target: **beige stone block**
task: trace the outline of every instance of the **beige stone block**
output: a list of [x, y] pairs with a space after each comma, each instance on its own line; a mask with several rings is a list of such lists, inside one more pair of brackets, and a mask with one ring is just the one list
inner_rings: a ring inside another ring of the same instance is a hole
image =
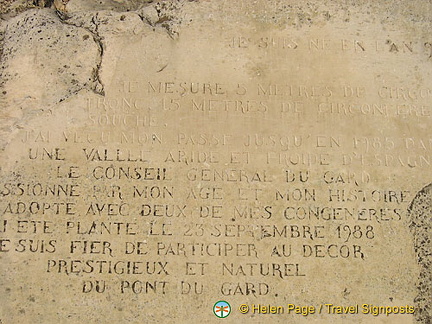
[[221, 321], [229, 323], [431, 323], [431, 192], [432, 40], [429, 33], [432, 11], [430, 1], [302, 1], [296, 0], [104, 1], [58, 0], [33, 2], [9, 1], [1, 4], [0, 57], [0, 323], [211, 323]]

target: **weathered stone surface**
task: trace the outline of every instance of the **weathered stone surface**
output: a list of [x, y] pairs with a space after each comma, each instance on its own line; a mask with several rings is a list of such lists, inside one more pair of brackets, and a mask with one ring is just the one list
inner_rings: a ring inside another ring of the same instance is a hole
[[[2, 114], [8, 119], [2, 127], [7, 132], [21, 126], [30, 116], [39, 112], [51, 109], [56, 104], [66, 99], [84, 89], [92, 89], [96, 91], [100, 88], [98, 77], [98, 68], [101, 58], [101, 51], [92, 34], [84, 29], [62, 23], [56, 13], [50, 10], [35, 9], [27, 11], [8, 21], [6, 30], [3, 37], [3, 47], [1, 59], [2, 68], [1, 81], [3, 109]], [[5, 134], [2, 139], [6, 139], [8, 134]]]
[[[230, 323], [431, 323], [431, 192], [432, 40], [430, 36], [432, 5], [429, 1], [302, 1], [298, 0], [222, 1], [215, 0], [185, 1], [58, 0], [54, 1], [9, 1], [1, 3], [0, 54], [0, 142], [1, 146], [0, 181], [0, 323], [187, 323], [220, 321], [213, 312], [213, 305], [221, 299], [231, 303]], [[371, 305], [389, 307], [382, 309], [414, 314], [371, 314]], [[280, 306], [284, 314], [270, 314], [264, 306]], [[304, 307], [291, 311], [289, 304]]]

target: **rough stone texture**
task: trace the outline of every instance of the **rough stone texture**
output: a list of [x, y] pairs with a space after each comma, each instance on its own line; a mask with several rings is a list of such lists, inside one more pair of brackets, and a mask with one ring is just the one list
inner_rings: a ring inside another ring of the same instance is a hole
[[92, 34], [84, 29], [62, 23], [54, 11], [47, 9], [34, 9], [25, 12], [16, 17], [9, 20], [3, 36], [3, 45], [1, 59], [1, 88], [5, 105], [2, 114], [9, 120], [2, 128], [6, 133], [18, 127], [31, 115], [41, 111], [49, 110], [56, 104], [66, 99], [84, 89], [99, 91], [98, 68], [101, 58], [101, 51]]
[[[6, 138], [8, 132], [20, 127], [19, 121], [38, 110], [50, 109], [53, 105], [84, 89], [88, 89], [103, 95], [104, 91], [99, 74], [101, 69], [104, 41], [113, 43], [113, 49], [107, 56], [108, 65], [112, 63], [110, 54], [121, 49], [115, 49], [118, 33], [137, 33], [151, 26], [165, 28], [171, 37], [175, 36], [179, 20], [176, 14], [181, 5], [180, 1], [155, 3], [152, 7], [146, 7], [151, 1], [75, 1], [70, 4], [66, 1], [57, 1], [12, 1], [4, 4], [0, 12], [15, 14], [36, 7], [50, 7], [60, 11], [33, 9], [2, 22], [0, 33], [0, 51], [2, 100], [12, 103], [10, 112], [6, 109], [2, 114], [8, 117], [8, 122], [1, 127], [5, 132], [3, 138]], [[22, 82], [23, 75], [30, 71], [35, 77]], [[43, 93], [46, 88], [56, 90]], [[75, 57], [72, 65], [70, 57]], [[136, 12], [128, 13], [132, 10], [139, 10]], [[160, 55], [156, 54], [156, 61]]]
[[431, 257], [432, 253], [432, 232], [431, 228], [432, 222], [432, 185], [429, 185], [421, 190], [416, 196], [409, 208], [410, 222], [410, 228], [414, 236], [414, 244], [417, 257], [417, 261], [421, 268], [419, 279], [417, 284], [418, 294], [415, 300], [416, 304], [418, 305], [419, 311], [416, 315], [417, 320], [421, 323], [432, 324], [432, 311], [431, 307], [432, 293], [432, 261]]
[[70, 12], [79, 12], [99, 10], [107, 10], [119, 12], [125, 12], [138, 10], [140, 7], [157, 2], [153, 0], [134, 0], [128, 1], [108, 0], [93, 2], [82, 0], [77, 0], [67, 4], [67, 10]]
[[14, 14], [21, 12], [30, 8], [34, 8], [35, 4], [31, 1], [25, 0], [5, 0], [0, 3], [0, 12], [1, 14], [10, 13]]
[[[211, 313], [214, 302], [224, 299], [231, 303], [232, 313], [226, 323], [431, 323], [431, 193], [430, 184], [432, 93], [432, 40], [430, 36], [432, 9], [431, 1], [407, 1], [199, 0], [195, 1], [109, 0], [21, 0], [0, 2], [0, 241], [0, 323], [209, 323], [220, 321]], [[342, 305], [416, 306], [415, 314], [386, 316], [330, 314], [239, 314], [240, 304], [285, 306], [290, 303], [303, 306]], [[74, 272], [71, 260], [127, 260], [150, 263], [146, 275]], [[215, 244], [252, 244], [259, 255], [184, 255], [177, 244]], [[76, 231], [79, 221], [84, 229], [102, 221], [139, 223], [137, 235]], [[247, 270], [250, 263], [278, 267], [282, 264], [299, 264], [302, 275], [258, 275]], [[72, 252], [71, 241], [109, 242], [114, 255], [86, 250]], [[348, 246], [350, 257], [330, 257], [325, 248], [307, 257], [303, 245]], [[173, 197], [137, 197], [132, 188], [148, 186], [173, 188]], [[18, 230], [17, 221], [53, 222], [53, 234]], [[284, 218], [284, 209], [324, 207], [316, 218]], [[60, 184], [77, 187], [77, 194], [34, 194], [38, 187]], [[210, 179], [213, 168], [232, 177], [241, 169], [240, 181]], [[125, 243], [141, 242], [146, 253], [124, 253]], [[54, 212], [54, 204], [76, 203], [75, 212]], [[214, 217], [199, 215], [198, 210], [212, 206], [223, 211]], [[150, 283], [149, 293], [131, 289], [132, 282]], [[138, 181], [136, 167], [147, 169], [150, 180]], [[124, 216], [114, 209], [125, 202], [130, 212]], [[277, 198], [276, 190], [303, 194]], [[365, 213], [350, 217], [340, 216], [347, 209]], [[176, 213], [185, 205], [187, 217], [158, 214]], [[173, 244], [173, 248], [156, 253], [158, 244]], [[258, 284], [268, 284], [269, 293], [260, 295]], [[306, 200], [305, 189], [316, 191], [316, 198]], [[147, 213], [143, 206], [170, 206]], [[51, 204], [41, 212], [31, 203]], [[327, 210], [334, 210], [334, 220], [324, 220]], [[222, 268], [222, 263], [233, 264], [232, 274]], [[168, 172], [169, 181], [151, 172]], [[322, 226], [322, 237], [314, 232], [314, 226]], [[231, 293], [222, 287], [223, 283], [233, 284]], [[185, 283], [191, 284], [192, 293], [184, 293]], [[200, 275], [200, 263], [206, 263], [205, 274]], [[205, 293], [192, 292], [202, 284]]]

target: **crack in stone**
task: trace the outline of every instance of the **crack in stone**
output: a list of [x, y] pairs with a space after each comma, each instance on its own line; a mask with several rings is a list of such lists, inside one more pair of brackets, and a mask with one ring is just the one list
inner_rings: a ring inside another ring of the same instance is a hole
[[92, 81], [91, 90], [98, 95], [105, 96], [105, 91], [103, 83], [100, 76], [100, 72], [103, 60], [104, 50], [104, 45], [101, 37], [98, 32], [99, 23], [98, 20], [98, 13], [91, 17], [91, 22], [94, 26], [93, 30], [91, 28], [84, 26], [84, 23], [80, 24], [71, 21], [69, 16], [63, 11], [55, 10], [61, 22], [78, 28], [83, 28], [91, 34], [94, 41], [97, 46], [98, 52], [98, 59], [96, 65], [93, 69], [91, 77]]
[[[92, 35], [93, 40], [97, 46], [98, 56], [96, 64], [91, 73], [91, 80], [89, 86], [90, 90], [99, 95], [105, 96], [105, 88], [100, 74], [105, 50], [105, 45], [102, 37], [99, 32], [99, 26], [101, 22], [99, 19], [99, 12], [94, 13], [90, 18], [88, 22], [80, 21], [81, 17], [73, 15], [71, 16], [64, 10], [60, 10], [56, 4], [58, 2], [64, 3], [64, 9], [70, 0], [33, 0], [32, 5], [44, 8], [56, 8], [56, 12], [60, 22], [79, 28], [83, 28]], [[173, 12], [178, 12], [184, 4], [181, 0], [177, 0], [172, 3], [167, 3], [163, 1], [156, 2], [148, 1], [145, 6], [135, 10], [141, 21], [153, 27], [159, 27], [163, 28], [171, 39], [177, 39], [179, 34], [175, 27], [181, 23]], [[141, 10], [144, 8], [152, 8], [156, 17], [150, 18]], [[82, 88], [73, 90], [70, 94], [61, 98], [58, 102], [61, 102], [82, 90]], [[0, 62], [2, 58], [1, 54], [2, 48], [1, 38], [0, 40]]]
[[54, 0], [34, 0], [33, 3], [36, 6], [49, 8], [53, 4]]

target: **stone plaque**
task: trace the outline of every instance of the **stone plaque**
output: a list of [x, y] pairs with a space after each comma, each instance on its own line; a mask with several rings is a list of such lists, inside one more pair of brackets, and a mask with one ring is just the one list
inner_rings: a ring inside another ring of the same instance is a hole
[[2, 1], [1, 50], [0, 278], [0, 323], [210, 323], [220, 321], [236, 323], [431, 323], [431, 195], [432, 37], [430, 33], [432, 6], [429, 1], [323, 1], [277, 0], [117, 1]]

